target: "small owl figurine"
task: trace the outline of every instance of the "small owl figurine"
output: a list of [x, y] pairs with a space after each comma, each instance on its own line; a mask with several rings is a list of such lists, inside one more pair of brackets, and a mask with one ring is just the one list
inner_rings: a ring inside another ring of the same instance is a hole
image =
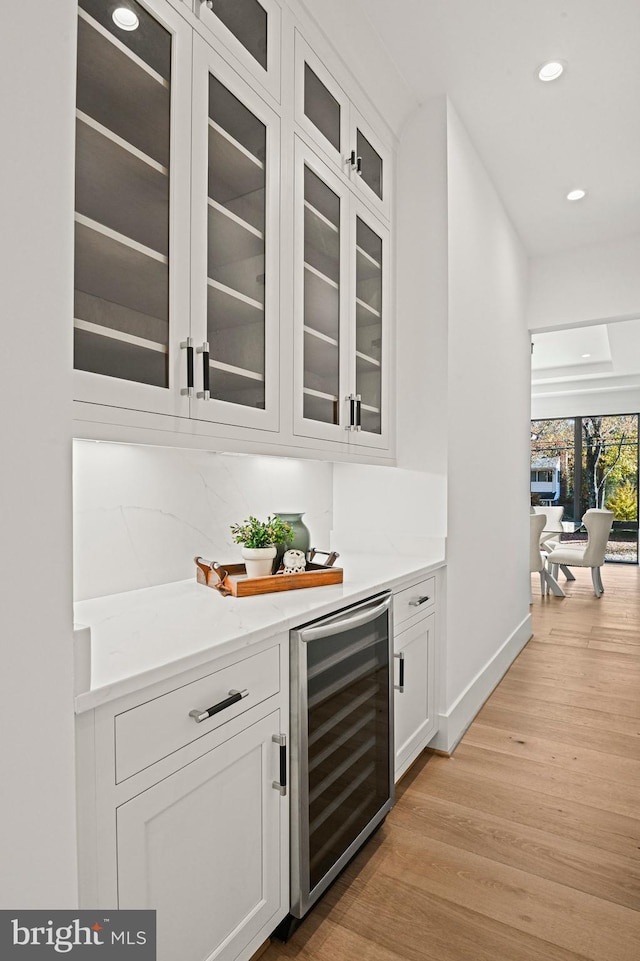
[[290, 549], [285, 552], [283, 559], [284, 571], [286, 574], [304, 572], [306, 568], [306, 561], [304, 552], [296, 549]]

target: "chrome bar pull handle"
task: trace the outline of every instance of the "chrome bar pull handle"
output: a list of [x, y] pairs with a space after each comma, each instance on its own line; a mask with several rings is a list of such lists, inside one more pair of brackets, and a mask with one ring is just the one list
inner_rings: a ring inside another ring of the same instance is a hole
[[272, 781], [272, 787], [279, 792], [280, 796], [286, 796], [287, 792], [286, 746], [286, 735], [282, 734], [273, 734], [272, 741], [279, 745], [279, 780]]
[[362, 176], [362, 157], [357, 157], [356, 164], [356, 172], [358, 176]]
[[180, 393], [185, 396], [192, 397], [194, 394], [194, 342], [192, 337], [188, 337], [187, 340], [180, 343], [181, 349], [185, 349], [187, 353], [187, 387], [181, 389]]
[[361, 425], [362, 415], [362, 404], [361, 395], [358, 393], [355, 397], [355, 412], [354, 431], [361, 431], [362, 427]]
[[189, 716], [193, 718], [197, 723], [201, 723], [214, 715], [236, 703], [242, 699], [248, 696], [249, 692], [246, 688], [240, 691], [233, 689], [229, 691], [229, 696], [211, 707], [207, 709], [194, 709], [189, 712]]
[[205, 341], [202, 345], [196, 349], [196, 353], [202, 353], [203, 359], [203, 391], [198, 391], [196, 396], [206, 401], [210, 399], [210, 386], [209, 343]]
[[349, 394], [345, 399], [349, 404], [349, 412], [348, 423], [344, 429], [353, 431], [355, 429], [356, 419], [356, 396], [353, 394]]
[[399, 684], [394, 685], [394, 689], [399, 691], [399, 693], [404, 693], [405, 673], [405, 655], [403, 651], [399, 653], [394, 653], [394, 658], [399, 659]]
[[414, 600], [409, 602], [409, 606], [414, 607], [418, 607], [430, 600], [430, 597], [427, 595], [423, 595]]

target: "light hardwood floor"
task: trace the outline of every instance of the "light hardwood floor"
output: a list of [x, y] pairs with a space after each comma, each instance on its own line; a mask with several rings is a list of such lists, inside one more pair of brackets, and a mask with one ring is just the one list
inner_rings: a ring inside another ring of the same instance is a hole
[[588, 571], [576, 571], [577, 582], [567, 585], [567, 598], [541, 597], [535, 580], [533, 611], [534, 635], [466, 733], [452, 758], [424, 754], [400, 783], [397, 803], [379, 833], [368, 843], [285, 946], [275, 941], [262, 956], [263, 961], [401, 961], [640, 961], [640, 572], [636, 566], [606, 565], [603, 574], [605, 595], [595, 599]]

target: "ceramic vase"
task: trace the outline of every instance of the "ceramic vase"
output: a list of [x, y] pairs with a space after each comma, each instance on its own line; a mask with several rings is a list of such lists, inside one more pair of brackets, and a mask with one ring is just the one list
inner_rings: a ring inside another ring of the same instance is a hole
[[292, 531], [290, 538], [286, 543], [277, 547], [277, 557], [274, 569], [278, 570], [284, 554], [287, 549], [296, 549], [302, 551], [307, 559], [310, 547], [310, 532], [303, 520], [304, 512], [275, 512], [275, 516], [290, 524]]
[[276, 555], [276, 546], [270, 546], [262, 548], [251, 548], [243, 547], [242, 554], [248, 578], [252, 578], [268, 576], [272, 573], [273, 562]]

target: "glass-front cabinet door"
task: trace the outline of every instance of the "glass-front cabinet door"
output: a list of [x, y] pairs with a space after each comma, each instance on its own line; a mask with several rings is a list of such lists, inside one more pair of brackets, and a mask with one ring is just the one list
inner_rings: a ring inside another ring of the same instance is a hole
[[231, 51], [248, 74], [256, 80], [280, 103], [280, 51], [281, 11], [275, 0], [193, 0], [193, 5], [208, 40], [214, 43], [219, 52]]
[[356, 443], [383, 447], [387, 447], [389, 354], [388, 279], [388, 231], [368, 211], [361, 203], [353, 202], [352, 236], [354, 281], [351, 298], [352, 326], [354, 338], [354, 370], [351, 381], [355, 384], [356, 406]]
[[390, 152], [365, 119], [357, 110], [328, 70], [297, 32], [295, 42], [296, 69], [295, 110], [297, 124], [308, 139], [316, 144], [371, 208], [388, 219], [390, 215], [390, 175], [391, 167]]
[[105, 0], [80, 0], [78, 14], [76, 147], [74, 347], [75, 397], [88, 402], [184, 415], [188, 414], [187, 352], [180, 346], [188, 336], [188, 294], [189, 115], [184, 106], [189, 99], [191, 36], [182, 19], [163, 3], [129, 1], [119, 9]]
[[295, 246], [296, 254], [294, 304], [296, 327], [296, 432], [344, 442], [347, 411], [345, 395], [348, 377], [348, 324], [349, 234], [348, 189], [301, 141], [296, 140], [296, 207]]
[[194, 45], [192, 240], [192, 328], [196, 355], [195, 396], [192, 401], [192, 416], [201, 419], [276, 430], [278, 426], [278, 281], [279, 121], [275, 114], [205, 42], [196, 36]]
[[349, 101], [342, 89], [322, 62], [296, 30], [295, 43], [296, 74], [295, 79], [295, 112], [296, 120], [303, 133], [320, 148], [326, 156], [344, 175], [348, 175], [349, 166], [348, 159], [350, 153], [349, 140]]
[[388, 324], [388, 231], [337, 176], [301, 140], [296, 141], [295, 299], [296, 343], [295, 360], [296, 408], [295, 429], [298, 434], [382, 449], [388, 447], [388, 421], [387, 402], [389, 363]]
[[352, 180], [362, 199], [371, 207], [386, 218], [390, 218], [391, 171], [392, 167], [390, 151], [363, 117], [352, 105], [350, 114], [351, 122], [350, 140], [355, 146], [355, 168], [350, 165]]

